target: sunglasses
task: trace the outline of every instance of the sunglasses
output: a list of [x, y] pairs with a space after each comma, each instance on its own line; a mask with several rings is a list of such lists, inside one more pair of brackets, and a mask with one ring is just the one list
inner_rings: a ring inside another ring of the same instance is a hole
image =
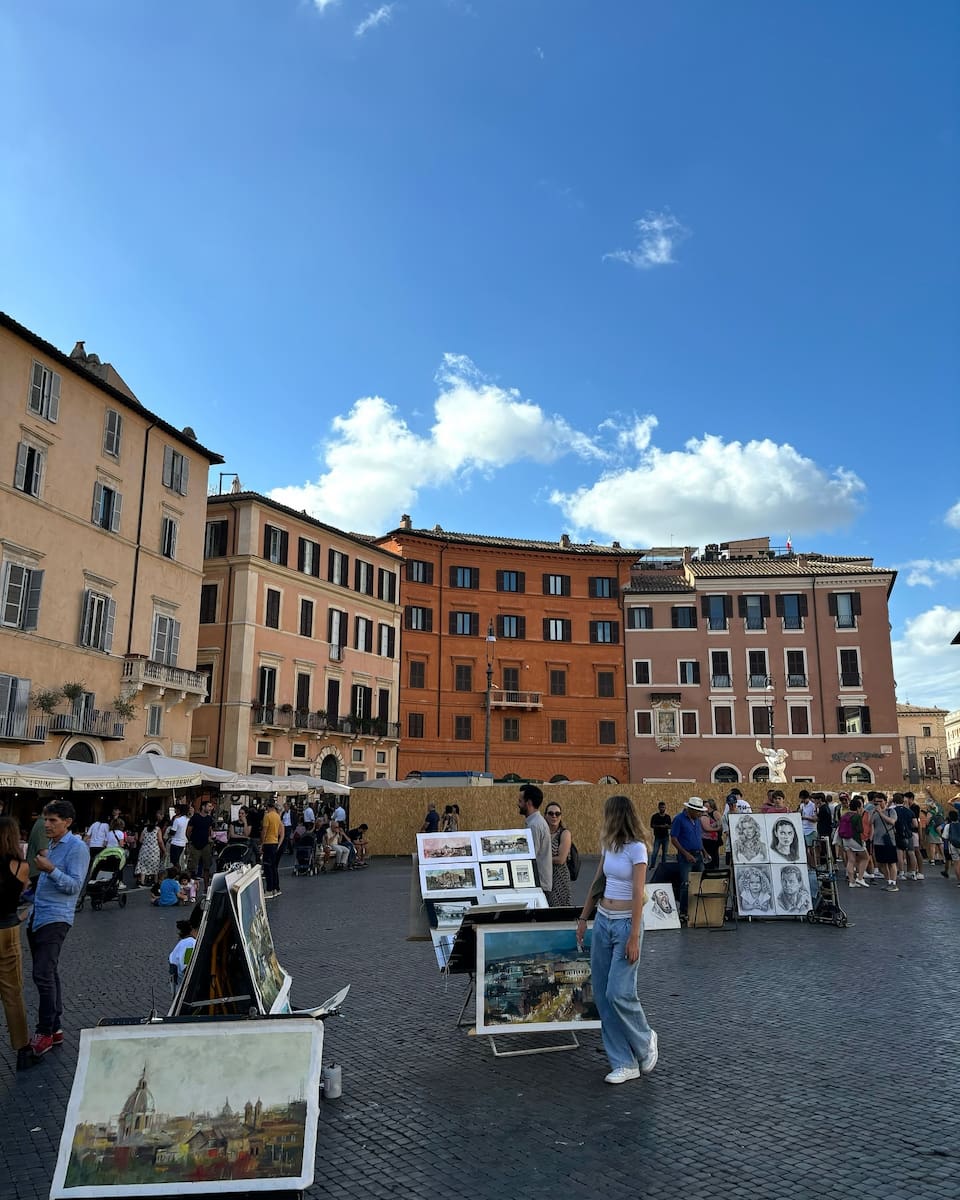
[[546, 816], [554, 816], [559, 817], [563, 814], [558, 810], [549, 810], [546, 812]]

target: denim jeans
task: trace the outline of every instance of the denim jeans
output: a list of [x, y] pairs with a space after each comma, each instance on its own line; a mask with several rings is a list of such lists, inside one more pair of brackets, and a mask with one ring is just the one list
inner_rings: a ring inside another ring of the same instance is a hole
[[648, 874], [652, 873], [658, 861], [658, 856], [660, 862], [665, 862], [670, 845], [669, 836], [655, 836], [654, 842], [648, 870]]
[[37, 1027], [37, 1033], [49, 1035], [60, 1030], [63, 1012], [61, 982], [58, 971], [58, 964], [61, 947], [70, 927], [67, 923], [55, 922], [46, 924], [35, 930], [28, 926], [27, 935], [33, 961], [32, 976], [39, 995], [39, 1009]]
[[695, 860], [692, 864], [682, 854], [678, 854], [678, 862], [680, 877], [679, 881], [678, 908], [681, 915], [687, 915], [688, 905], [689, 877], [692, 870], [702, 871], [704, 863], [704, 857], [702, 851], [695, 851]]
[[[602, 1038], [607, 1057], [613, 1069], [640, 1065], [649, 1052], [652, 1033], [637, 995], [638, 961], [632, 964], [627, 961], [625, 952], [632, 925], [632, 918], [611, 920], [598, 911], [591, 935], [591, 968], [593, 993], [600, 1017]], [[642, 947], [642, 928], [639, 940]]]

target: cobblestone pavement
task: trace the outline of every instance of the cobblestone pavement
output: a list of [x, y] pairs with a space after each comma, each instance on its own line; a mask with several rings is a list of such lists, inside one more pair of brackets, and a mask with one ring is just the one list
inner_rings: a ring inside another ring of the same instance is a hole
[[[949, 1127], [960, 1110], [960, 958], [955, 947], [960, 889], [934, 874], [893, 894], [843, 889], [842, 899], [855, 926], [847, 930], [790, 923], [748, 923], [729, 933], [700, 930], [648, 935], [641, 956], [641, 997], [660, 1038], [660, 1063], [649, 1079], [607, 1087], [598, 1033], [587, 1033], [576, 1052], [503, 1059], [455, 1025], [467, 979], [440, 977], [430, 943], [406, 941], [410, 867], [406, 861], [385, 858], [365, 871], [299, 879], [282, 873], [283, 895], [268, 908], [280, 959], [293, 976], [297, 1004], [317, 1003], [345, 983], [353, 984], [342, 1018], [327, 1023], [325, 1060], [343, 1064], [343, 1098], [323, 1104], [318, 1143], [318, 1175], [309, 1197], [443, 1197], [456, 1192], [503, 1200], [571, 1195], [707, 1200], [723, 1197], [836, 1200], [955, 1200], [960, 1194], [960, 1167]], [[18, 1079], [8, 1047], [0, 1053], [0, 1198], [38, 1200], [47, 1196], [77, 1054], [77, 1029], [105, 1016], [136, 1016], [169, 999], [165, 954], [175, 939], [173, 916], [149, 907], [147, 892], [135, 892], [125, 910], [83, 911], [63, 951], [67, 1043]], [[592, 866], [586, 861], [577, 891], [587, 886]], [[27, 983], [28, 1008], [35, 1013], [36, 995]]]

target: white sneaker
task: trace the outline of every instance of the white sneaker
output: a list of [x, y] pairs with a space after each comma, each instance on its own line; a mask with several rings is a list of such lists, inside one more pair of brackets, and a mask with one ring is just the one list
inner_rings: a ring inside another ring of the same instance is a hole
[[651, 1031], [651, 1038], [648, 1053], [641, 1065], [641, 1070], [643, 1075], [649, 1075], [654, 1069], [658, 1060], [658, 1037], [655, 1031]]
[[854, 881], [854, 886], [865, 888], [869, 888], [870, 885], [867, 883], [865, 879], [859, 879]]
[[914, 875], [914, 879], [919, 881], [925, 879], [925, 876], [919, 872]]
[[605, 1077], [605, 1082], [609, 1084], [621, 1084], [633, 1079], [639, 1078], [641, 1072], [639, 1067], [619, 1067], [608, 1073]]

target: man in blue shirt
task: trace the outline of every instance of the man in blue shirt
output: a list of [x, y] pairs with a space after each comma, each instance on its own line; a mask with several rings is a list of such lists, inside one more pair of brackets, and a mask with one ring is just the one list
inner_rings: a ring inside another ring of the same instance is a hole
[[689, 876], [692, 869], [703, 870], [703, 848], [701, 818], [707, 812], [702, 798], [692, 796], [685, 804], [683, 809], [674, 819], [671, 826], [671, 843], [676, 850], [679, 873], [680, 889], [678, 899], [678, 907], [682, 920], [687, 919]]
[[35, 862], [39, 874], [34, 905], [27, 932], [33, 963], [33, 980], [39, 994], [39, 1009], [37, 1031], [31, 1042], [32, 1053], [38, 1058], [63, 1041], [61, 984], [58, 972], [60, 950], [74, 919], [77, 897], [84, 883], [90, 864], [89, 850], [81, 838], [69, 831], [75, 817], [75, 807], [67, 800], [55, 800], [43, 808], [44, 829], [50, 841], [47, 849], [37, 854]]

